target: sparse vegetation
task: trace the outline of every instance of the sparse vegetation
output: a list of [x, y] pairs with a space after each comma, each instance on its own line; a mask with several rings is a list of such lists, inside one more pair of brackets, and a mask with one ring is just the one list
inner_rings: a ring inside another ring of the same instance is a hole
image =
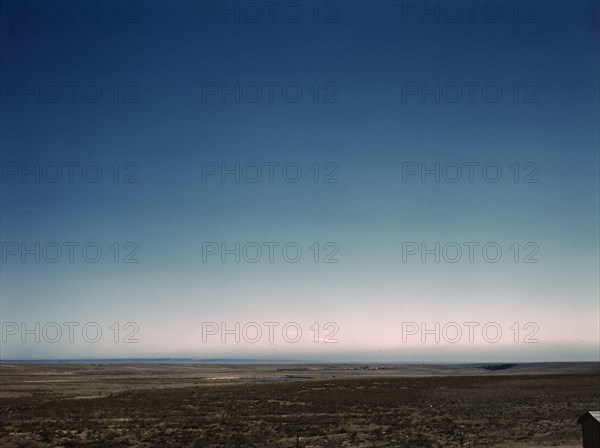
[[[2, 384], [13, 390], [12, 396], [3, 395], [1, 410], [0, 445], [4, 447], [67, 447], [188, 446], [202, 448], [247, 447], [386, 447], [415, 448], [468, 447], [506, 447], [579, 446], [580, 430], [575, 420], [581, 413], [597, 405], [600, 395], [600, 381], [596, 374], [490, 375], [415, 377], [384, 376], [380, 377], [325, 378], [293, 381], [221, 382], [200, 381], [195, 377], [191, 383], [173, 387], [173, 378], [153, 377], [149, 384], [140, 379], [136, 389], [107, 391], [106, 384], [98, 378], [54, 374], [54, 382], [35, 383], [35, 389], [27, 390], [16, 387], [24, 383], [3, 373]], [[62, 388], [60, 380], [76, 382], [83, 381], [90, 390], [87, 396]]]

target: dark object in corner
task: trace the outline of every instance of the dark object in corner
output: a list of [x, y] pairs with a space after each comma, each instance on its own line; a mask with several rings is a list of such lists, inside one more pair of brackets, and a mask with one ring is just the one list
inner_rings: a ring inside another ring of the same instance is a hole
[[583, 448], [595, 448], [600, 447], [600, 411], [589, 411], [578, 418], [577, 422], [581, 424], [583, 436]]

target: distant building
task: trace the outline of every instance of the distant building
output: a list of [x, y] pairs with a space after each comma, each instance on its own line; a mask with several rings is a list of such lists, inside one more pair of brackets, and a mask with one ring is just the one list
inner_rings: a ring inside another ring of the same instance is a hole
[[600, 411], [589, 411], [580, 417], [576, 421], [582, 425], [583, 441], [583, 448], [600, 448]]

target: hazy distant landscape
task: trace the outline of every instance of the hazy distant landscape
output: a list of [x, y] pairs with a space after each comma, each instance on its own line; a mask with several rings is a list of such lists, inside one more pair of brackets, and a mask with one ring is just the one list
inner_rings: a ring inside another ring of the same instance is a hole
[[486, 364], [251, 364], [109, 363], [97, 362], [89, 364], [50, 364], [4, 363], [0, 365], [1, 401], [0, 445], [6, 447], [50, 447], [61, 446], [116, 447], [120, 446], [267, 447], [494, 447], [581, 447], [581, 437], [577, 417], [600, 403], [600, 363]]

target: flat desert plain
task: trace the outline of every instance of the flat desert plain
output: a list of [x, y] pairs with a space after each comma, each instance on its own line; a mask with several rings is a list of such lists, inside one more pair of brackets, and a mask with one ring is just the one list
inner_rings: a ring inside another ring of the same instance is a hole
[[582, 447], [581, 430], [575, 419], [586, 411], [600, 409], [600, 363], [558, 363], [481, 365], [355, 364], [306, 364], [300, 365], [165, 363], [4, 363], [0, 364], [0, 397], [1, 401], [0, 446], [5, 447], [231, 447], [387, 447], [410, 448], [455, 447]]

